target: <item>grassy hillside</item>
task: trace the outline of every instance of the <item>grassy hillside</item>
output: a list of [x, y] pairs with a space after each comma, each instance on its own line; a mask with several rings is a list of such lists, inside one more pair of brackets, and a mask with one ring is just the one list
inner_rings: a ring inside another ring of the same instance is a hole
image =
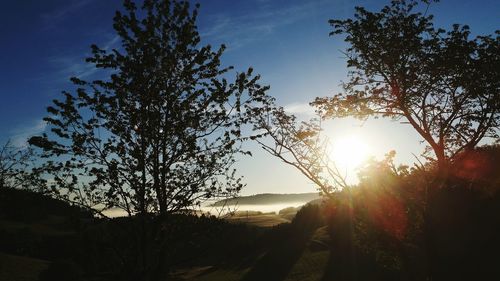
[[0, 253], [0, 280], [11, 281], [33, 281], [37, 280], [40, 273], [47, 269], [49, 265], [48, 261], [33, 258], [10, 255]]
[[22, 190], [5, 188], [5, 189], [0, 190], [0, 219], [29, 222], [46, 219], [51, 216], [62, 216], [66, 217], [91, 218], [92, 214], [84, 209], [74, 206], [72, 206], [67, 203], [42, 194], [33, 192], [26, 190]]

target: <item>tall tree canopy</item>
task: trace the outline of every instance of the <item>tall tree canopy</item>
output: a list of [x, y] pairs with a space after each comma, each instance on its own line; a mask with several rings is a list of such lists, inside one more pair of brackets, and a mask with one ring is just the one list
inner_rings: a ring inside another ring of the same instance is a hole
[[[342, 34], [349, 47], [346, 51], [349, 79], [344, 85], [344, 91], [331, 97], [318, 98], [312, 103], [329, 118], [337, 117], [354, 116], [363, 119], [373, 116], [382, 116], [407, 122], [414, 128], [427, 143], [429, 148], [424, 155], [431, 157], [427, 152], [433, 151], [439, 168], [443, 170], [463, 151], [474, 148], [485, 136], [497, 139], [500, 122], [500, 31], [496, 30], [494, 35], [472, 37], [468, 26], [455, 24], [449, 31], [433, 27], [433, 16], [418, 12], [419, 1], [393, 0], [390, 5], [386, 6], [379, 12], [371, 12], [362, 7], [357, 7], [354, 19], [329, 21], [333, 28], [331, 35]], [[431, 0], [419, 2], [429, 5]]]
[[241, 189], [242, 183], [232, 167], [237, 153], [247, 153], [241, 149], [240, 142], [246, 138], [241, 129], [250, 119], [248, 111], [265, 103], [267, 87], [261, 87], [258, 83], [259, 76], [252, 75], [252, 69], [236, 75], [234, 82], [229, 82], [227, 78], [232, 67], [221, 67], [221, 59], [225, 46], [213, 50], [210, 45], [201, 45], [196, 23], [199, 6], [191, 8], [188, 1], [146, 0], [139, 6], [132, 1], [125, 0], [123, 12], [117, 11], [114, 20], [114, 28], [121, 41], [121, 47], [110, 50], [92, 46], [92, 56], [86, 60], [108, 75], [106, 79], [89, 82], [76, 78], [71, 79], [77, 88], [75, 92], [63, 92], [65, 97], [48, 108], [49, 115], [45, 119], [51, 127], [51, 133], [29, 139], [31, 144], [43, 148], [48, 159], [44, 167], [50, 172], [49, 184], [59, 196], [78, 203], [96, 208], [120, 207], [130, 214], [156, 212], [164, 214], [183, 210], [206, 199], [221, 196], [232, 196]]

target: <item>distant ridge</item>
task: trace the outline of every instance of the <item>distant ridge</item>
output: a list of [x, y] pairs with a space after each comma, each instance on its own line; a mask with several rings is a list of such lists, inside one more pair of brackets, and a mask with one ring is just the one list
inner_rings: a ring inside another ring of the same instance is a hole
[[320, 199], [320, 196], [318, 192], [311, 193], [284, 194], [278, 194], [268, 193], [237, 197], [235, 198], [222, 200], [214, 203], [210, 206], [237, 205], [267, 205], [283, 203], [303, 202], [306, 203], [315, 200]]

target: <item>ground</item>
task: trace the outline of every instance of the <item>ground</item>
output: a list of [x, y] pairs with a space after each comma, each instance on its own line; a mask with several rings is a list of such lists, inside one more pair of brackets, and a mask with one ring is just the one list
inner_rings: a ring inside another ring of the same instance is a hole
[[25, 257], [4, 254], [0, 253], [0, 280], [11, 281], [33, 281], [37, 280], [40, 273], [47, 268], [50, 262], [43, 260]]
[[[297, 259], [292, 259], [293, 262], [285, 261], [285, 263], [274, 263], [278, 266], [282, 265], [286, 268], [284, 281], [318, 281], [322, 279], [329, 259], [330, 253], [328, 246], [329, 237], [325, 226], [317, 229], [307, 243], [307, 247], [300, 254]], [[272, 253], [272, 249], [268, 252], [262, 253], [259, 257], [250, 264], [246, 266], [211, 266], [187, 268], [177, 270], [174, 275], [177, 280], [210, 281], [218, 281], [222, 280], [233, 281], [242, 281], [258, 280], [262, 277], [257, 272], [260, 266], [265, 272], [265, 259]], [[284, 261], [288, 257], [283, 257]], [[277, 268], [277, 271], [283, 269]]]

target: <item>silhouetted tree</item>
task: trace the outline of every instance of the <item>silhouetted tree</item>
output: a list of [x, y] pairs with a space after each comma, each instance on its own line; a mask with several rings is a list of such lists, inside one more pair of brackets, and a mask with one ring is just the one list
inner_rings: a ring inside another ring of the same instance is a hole
[[314, 118], [308, 121], [299, 121], [296, 116], [288, 113], [281, 107], [275, 105], [274, 100], [268, 100], [265, 108], [260, 108], [254, 119], [254, 129], [268, 138], [260, 138], [252, 137], [260, 144], [262, 148], [273, 156], [277, 157], [285, 163], [294, 167], [315, 184], [322, 194], [327, 196], [336, 191], [348, 186], [345, 178], [336, 166], [331, 156], [331, 147], [328, 138], [322, 134], [321, 119]]
[[[420, 1], [395, 0], [378, 12], [371, 12], [362, 7], [357, 7], [354, 19], [338, 20], [330, 20], [333, 30], [330, 35], [342, 34], [349, 46], [346, 51], [347, 64], [350, 69], [348, 82], [344, 83], [344, 91], [332, 97], [317, 98], [313, 103], [329, 118], [352, 116], [363, 119], [373, 116], [389, 117], [395, 120], [406, 120], [430, 146], [423, 155], [430, 157], [428, 152], [433, 151], [439, 168], [445, 175], [448, 166], [460, 152], [473, 148], [485, 137], [498, 138], [498, 130], [500, 123], [500, 101], [499, 97], [500, 77], [500, 30], [495, 32], [496, 36], [478, 36], [471, 39], [469, 27], [456, 24], [448, 31], [434, 27], [431, 16], [415, 11]], [[431, 0], [421, 2], [431, 4]]]
[[86, 60], [109, 75], [108, 79], [89, 82], [76, 78], [71, 78], [77, 89], [75, 93], [63, 92], [64, 99], [55, 101], [48, 109], [49, 115], [45, 119], [51, 127], [51, 134], [31, 138], [30, 143], [43, 149], [48, 159], [44, 167], [52, 175], [51, 186], [58, 195], [79, 204], [97, 208], [119, 207], [127, 211], [129, 215], [153, 213], [167, 214], [184, 210], [208, 198], [232, 196], [244, 186], [232, 167], [237, 153], [249, 153], [242, 150], [240, 144], [244, 137], [241, 128], [249, 119], [248, 110], [264, 101], [267, 88], [258, 85], [259, 76], [252, 75], [252, 69], [236, 75], [234, 82], [227, 82], [228, 71], [233, 67], [221, 67], [221, 59], [225, 46], [213, 51], [210, 45], [202, 46], [196, 24], [199, 5], [192, 9], [187, 1], [145, 0], [139, 9], [134, 2], [128, 0], [124, 2], [125, 13], [117, 11], [114, 20], [114, 28], [121, 41], [121, 47], [110, 50], [92, 46], [92, 56]]
[[29, 143], [43, 150], [45, 176], [55, 196], [88, 208], [102, 214], [103, 210], [115, 207], [125, 210], [130, 216], [138, 215], [129, 221], [134, 226], [127, 230], [127, 245], [114, 246], [129, 249], [117, 265], [119, 279], [128, 278], [132, 280], [165, 280], [170, 265], [169, 254], [175, 242], [170, 239], [171, 233], [184, 226], [170, 222], [171, 214], [183, 212], [207, 199], [233, 196], [244, 186], [232, 167], [237, 153], [250, 154], [241, 148], [241, 142], [247, 138], [242, 129], [252, 116], [248, 112], [268, 101], [265, 92], [269, 88], [258, 85], [259, 76], [252, 75], [252, 69], [236, 74], [233, 82], [228, 81], [230, 67], [221, 67], [224, 45], [214, 51], [210, 45], [201, 45], [196, 23], [199, 6], [191, 7], [188, 1], [164, 0], [146, 0], [138, 7], [134, 1], [124, 0], [124, 12], [116, 11], [113, 25], [122, 45], [111, 50], [92, 45], [92, 56], [86, 60], [102, 71], [104, 79], [90, 82], [77, 78], [71, 79], [76, 88], [75, 92], [63, 92], [64, 97], [48, 108], [49, 116], [44, 119], [49, 125], [50, 133], [30, 138]]
[[6, 188], [13, 188], [26, 187], [27, 181], [26, 181], [29, 177], [29, 169], [31, 162], [33, 159], [33, 151], [28, 148], [23, 148], [15, 147], [9, 139], [0, 149], [0, 190]]

